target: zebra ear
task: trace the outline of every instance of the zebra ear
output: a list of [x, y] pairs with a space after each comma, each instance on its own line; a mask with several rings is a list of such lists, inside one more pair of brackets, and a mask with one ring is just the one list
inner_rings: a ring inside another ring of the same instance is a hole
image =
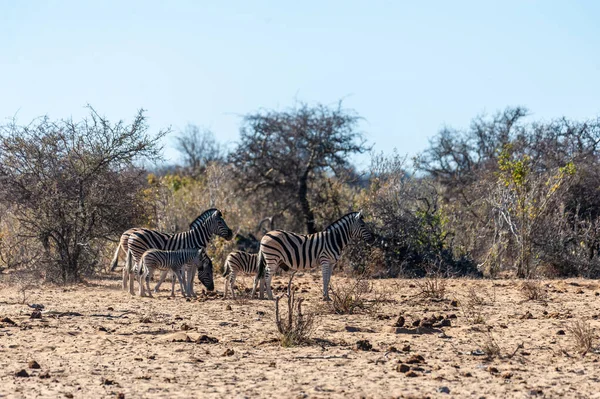
[[362, 219], [363, 215], [362, 214], [362, 210], [360, 210], [357, 215], [356, 218], [358, 219]]

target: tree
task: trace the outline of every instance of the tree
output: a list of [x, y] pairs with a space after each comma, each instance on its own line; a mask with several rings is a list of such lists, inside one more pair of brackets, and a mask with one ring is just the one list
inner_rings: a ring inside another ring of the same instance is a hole
[[20, 236], [34, 238], [44, 247], [43, 263], [46, 267], [47, 278], [60, 281], [64, 283], [78, 281], [84, 268], [97, 261], [93, 253], [93, 246], [97, 241], [112, 237], [135, 224], [141, 213], [140, 189], [144, 186], [144, 170], [137, 166], [137, 162], [160, 159], [159, 140], [169, 131], [160, 131], [153, 135], [149, 134], [144, 111], [140, 109], [131, 124], [127, 125], [122, 121], [112, 124], [89, 106], [89, 116], [80, 122], [69, 120], [50, 121], [47, 117], [35, 120], [27, 126], [20, 126], [13, 122], [0, 128], [0, 202], [11, 207], [21, 226]]
[[309, 200], [309, 193], [312, 183], [325, 173], [338, 174], [350, 167], [348, 159], [350, 155], [364, 152], [368, 150], [362, 135], [356, 128], [360, 119], [353, 111], [344, 110], [340, 104], [334, 108], [318, 104], [313, 107], [301, 103], [293, 108], [283, 111], [265, 110], [244, 116], [241, 132], [241, 139], [236, 150], [231, 153], [229, 158], [234, 167], [240, 187], [247, 193], [256, 194], [266, 202], [272, 205], [275, 212], [290, 211], [302, 217], [306, 232], [310, 234], [317, 231], [313, 209]]
[[184, 165], [189, 168], [192, 173], [196, 174], [201, 173], [208, 164], [212, 162], [218, 162], [224, 160], [224, 150], [220, 143], [216, 141], [212, 132], [206, 129], [202, 130], [198, 126], [189, 124], [176, 138], [176, 148], [182, 155]]

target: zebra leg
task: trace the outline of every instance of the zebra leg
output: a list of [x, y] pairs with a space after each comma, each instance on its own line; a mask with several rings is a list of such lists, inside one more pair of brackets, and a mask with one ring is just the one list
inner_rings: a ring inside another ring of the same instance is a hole
[[164, 281], [169, 272], [169, 270], [163, 270], [162, 272], [161, 270], [161, 275], [159, 280], [154, 289], [154, 293], [158, 293], [160, 286]]
[[175, 297], [175, 284], [177, 279], [178, 281], [176, 274], [173, 272], [170, 273], [171, 277], [171, 293], [170, 297], [172, 298]]
[[142, 271], [139, 275], [139, 296], [144, 298], [145, 294], [145, 289], [144, 282], [145, 284], [145, 279], [148, 273], [148, 269], [146, 268], [144, 264], [142, 264]]
[[229, 276], [226, 276], [224, 280], [225, 280], [224, 285], [224, 291], [223, 298], [221, 299], [225, 300], [227, 296], [228, 285], [229, 281]]
[[184, 286], [184, 283], [182, 275], [183, 274], [183, 270], [181, 268], [180, 270], [174, 273], [177, 277], [179, 281], [180, 285], [181, 292], [183, 297], [185, 298], [186, 296], [186, 290]]
[[130, 257], [130, 252], [129, 250], [126, 254], [126, 261], [125, 265], [123, 269], [122, 280], [122, 287], [123, 291], [127, 291], [127, 284], [129, 277], [129, 273], [132, 266], [131, 263], [132, 259]]
[[[263, 288], [266, 288], [268, 299], [271, 300], [273, 299], [273, 296], [271, 288], [271, 282], [272, 274], [273, 274], [277, 271], [277, 267], [275, 267], [271, 272], [271, 268], [268, 264], [265, 269], [265, 275], [264, 279], [261, 283], [261, 295], [263, 290]], [[264, 295], [262, 295], [261, 296], [261, 300], [263, 296]]]
[[187, 278], [187, 282], [188, 296], [190, 296], [196, 298], [197, 296], [195, 292], [194, 291], [194, 278], [196, 274], [197, 270], [197, 266], [193, 264], [190, 264], [188, 269]]
[[321, 266], [322, 266], [323, 288], [323, 300], [326, 301], [330, 301], [331, 299], [329, 298], [328, 291], [328, 287], [331, 275], [331, 265], [326, 261], [322, 261]]
[[235, 299], [234, 285], [235, 283], [236, 276], [235, 271], [232, 270], [230, 276], [228, 277], [229, 281], [229, 285], [233, 299]]
[[144, 280], [146, 284], [146, 288], [148, 292], [148, 296], [151, 297], [153, 297], [150, 286], [149, 281], [150, 281], [150, 277], [154, 274], [154, 269], [149, 268], [147, 271], [147, 274]]

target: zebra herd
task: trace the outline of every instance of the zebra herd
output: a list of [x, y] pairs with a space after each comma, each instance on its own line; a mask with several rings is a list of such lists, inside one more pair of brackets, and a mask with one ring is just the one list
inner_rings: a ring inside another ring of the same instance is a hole
[[[169, 272], [174, 274], [170, 295], [174, 296], [175, 278], [179, 283], [183, 296], [196, 296], [193, 289], [193, 280], [197, 271], [199, 279], [209, 292], [214, 290], [213, 265], [205, 249], [211, 238], [216, 235], [228, 240], [233, 239], [233, 233], [224, 220], [221, 211], [213, 208], [204, 212], [191, 223], [188, 231], [175, 234], [168, 234], [144, 228], [132, 228], [122, 234], [111, 264], [111, 271], [115, 270], [121, 253], [125, 255], [126, 261], [123, 270], [123, 289], [134, 295], [134, 281], [139, 281], [139, 296], [152, 295], [148, 281], [156, 269], [162, 271], [161, 278], [154, 289], [155, 293]], [[345, 215], [333, 223], [323, 231], [313, 234], [305, 235], [279, 230], [274, 230], [266, 233], [261, 240], [258, 254], [252, 254], [240, 251], [230, 253], [225, 262], [223, 275], [225, 279], [224, 299], [230, 289], [235, 299], [233, 287], [237, 275], [241, 273], [255, 276], [252, 297], [254, 297], [258, 285], [260, 285], [260, 297], [263, 298], [265, 287], [269, 299], [273, 299], [270, 283], [272, 275], [280, 268], [285, 271], [290, 269], [299, 270], [321, 267], [323, 275], [323, 300], [329, 300], [328, 288], [333, 267], [339, 259], [344, 248], [352, 241], [362, 240], [372, 242], [373, 236], [364, 223], [362, 212], [353, 212]]]

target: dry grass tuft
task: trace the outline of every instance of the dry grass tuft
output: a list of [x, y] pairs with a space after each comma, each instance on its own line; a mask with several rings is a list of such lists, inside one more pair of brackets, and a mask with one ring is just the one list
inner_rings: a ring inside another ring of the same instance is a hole
[[390, 294], [386, 292], [375, 289], [373, 285], [364, 275], [360, 275], [349, 282], [348, 281], [334, 285], [330, 283], [330, 297], [331, 301], [323, 303], [322, 307], [326, 313], [345, 314], [370, 313], [376, 312], [382, 303], [390, 301]]
[[446, 280], [437, 273], [432, 273], [434, 274], [429, 274], [424, 278], [415, 282], [416, 285], [419, 290], [419, 296], [427, 298], [431, 298], [439, 300], [444, 300], [446, 293]]
[[[295, 272], [291, 276], [288, 285], [287, 293], [276, 298], [275, 303], [276, 326], [280, 335], [280, 342], [283, 347], [293, 347], [308, 342], [313, 331], [314, 323], [314, 313], [302, 314], [302, 306], [303, 298], [296, 299], [295, 292], [292, 288], [292, 282]], [[281, 317], [279, 303], [284, 296], [287, 296], [287, 317]]]
[[485, 341], [482, 346], [482, 350], [485, 354], [487, 359], [490, 360], [501, 357], [501, 349], [491, 333], [488, 332]]
[[568, 332], [572, 334], [575, 341], [575, 345], [577, 352], [583, 356], [594, 349], [595, 336], [593, 328], [586, 322], [582, 320], [577, 320], [579, 321], [574, 321], [571, 325], [567, 327]]
[[548, 295], [547, 291], [543, 287], [539, 280], [528, 280], [523, 282], [521, 286], [521, 291], [526, 300], [540, 301], [544, 301], [548, 299]]

